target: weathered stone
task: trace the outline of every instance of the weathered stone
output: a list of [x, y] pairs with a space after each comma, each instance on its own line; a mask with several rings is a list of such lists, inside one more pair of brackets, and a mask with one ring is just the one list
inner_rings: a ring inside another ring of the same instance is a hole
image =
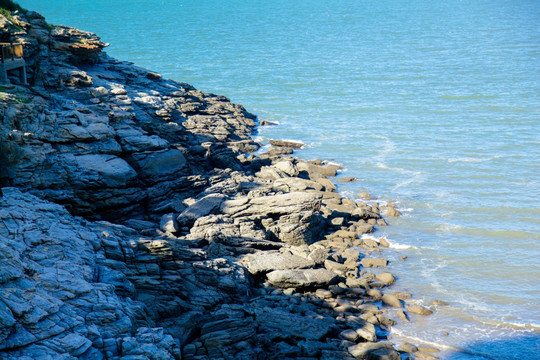
[[289, 313], [279, 309], [263, 308], [261, 309], [254, 309], [255, 318], [258, 323], [268, 328], [276, 329], [285, 336], [291, 336], [311, 340], [320, 340], [330, 332], [333, 331], [333, 325], [326, 320], [320, 319], [314, 319], [306, 317], [302, 317], [298, 315]]
[[432, 313], [432, 311], [422, 306], [418, 305], [411, 305], [407, 307], [407, 310], [411, 313], [419, 315], [431, 315]]
[[303, 143], [299, 141], [285, 140], [269, 140], [270, 144], [274, 146], [285, 147], [289, 148], [298, 149], [305, 145]]
[[252, 199], [242, 198], [226, 201], [222, 204], [221, 209], [224, 214], [229, 214], [234, 217], [258, 215], [273, 216], [277, 216], [309, 211], [315, 211], [319, 209], [321, 201], [320, 197], [309, 193], [299, 192], [291, 192], [291, 193], [272, 196], [254, 198]]
[[394, 283], [395, 283], [395, 279], [393, 275], [389, 273], [385, 272], [383, 272], [381, 273], [376, 275], [376, 279], [379, 281], [380, 281], [386, 285], [390, 285]]
[[285, 254], [278, 252], [267, 252], [259, 252], [255, 254], [244, 257], [241, 261], [251, 274], [256, 274], [269, 272], [275, 270], [298, 269], [313, 267], [316, 262], [296, 255], [289, 254]]
[[370, 258], [363, 258], [360, 262], [363, 267], [376, 267], [387, 266], [388, 261], [386, 259]]
[[204, 197], [191, 205], [180, 214], [176, 219], [176, 220], [180, 226], [191, 225], [198, 219], [218, 211], [221, 205], [225, 200], [226, 196], [221, 194], [211, 194]]
[[357, 359], [368, 359], [369, 352], [370, 353], [380, 349], [394, 349], [391, 343], [387, 341], [381, 341], [376, 343], [369, 342], [365, 343], [360, 343], [354, 346], [348, 348], [349, 353]]
[[171, 214], [166, 214], [161, 217], [160, 222], [160, 229], [165, 232], [174, 233], [178, 231], [179, 229], [176, 219], [174, 214], [170, 213]]
[[396, 350], [392, 349], [384, 348], [380, 348], [382, 349], [379, 349], [369, 353], [367, 359], [370, 360], [401, 360], [401, 358], [399, 354]]
[[325, 287], [338, 281], [338, 276], [334, 273], [325, 269], [308, 269], [304, 270], [276, 270], [267, 274], [268, 281], [274, 286], [281, 288], [298, 287]]
[[382, 297], [382, 299], [383, 303], [389, 306], [395, 307], [398, 308], [402, 308], [403, 306], [400, 301], [399, 299], [398, 299], [394, 296], [390, 294], [384, 294]]
[[402, 350], [409, 353], [414, 353], [418, 351], [418, 347], [408, 342], [402, 342], [400, 346], [401, 350]]

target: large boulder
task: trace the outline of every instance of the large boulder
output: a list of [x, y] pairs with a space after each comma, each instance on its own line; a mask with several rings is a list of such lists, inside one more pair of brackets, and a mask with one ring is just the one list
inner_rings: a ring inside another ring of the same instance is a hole
[[313, 267], [316, 263], [313, 261], [296, 255], [285, 253], [281, 253], [277, 251], [270, 252], [266, 251], [248, 255], [240, 261], [247, 268], [249, 272], [255, 275], [261, 273], [265, 273], [276, 270], [299, 269]]
[[76, 165], [68, 168], [72, 184], [80, 184], [80, 186], [103, 187], [108, 187], [115, 188], [127, 186], [130, 180], [136, 178], [137, 174], [133, 168], [124, 160], [114, 155], [98, 154], [90, 154], [88, 155], [72, 156], [70, 155], [66, 156], [67, 163]]
[[324, 287], [336, 283], [339, 279], [338, 275], [331, 271], [324, 269], [307, 269], [303, 270], [276, 270], [267, 274], [267, 277], [270, 284], [276, 287], [282, 288], [299, 287]]
[[211, 194], [204, 197], [191, 205], [180, 214], [176, 219], [179, 225], [184, 226], [191, 226], [198, 219], [204, 217], [213, 213], [217, 211], [220, 207], [226, 196], [219, 194]]
[[307, 211], [315, 211], [319, 210], [321, 203], [321, 198], [315, 194], [300, 192], [290, 192], [292, 193], [282, 194], [272, 196], [258, 197], [250, 199], [245, 197], [237, 199], [225, 201], [220, 208], [222, 212], [233, 217], [251, 216], [256, 215], [261, 216], [274, 217]]

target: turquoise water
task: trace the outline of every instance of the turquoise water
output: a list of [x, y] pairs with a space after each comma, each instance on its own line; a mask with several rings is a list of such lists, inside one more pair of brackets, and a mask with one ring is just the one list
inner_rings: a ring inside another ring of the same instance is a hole
[[445, 350], [439, 357], [449, 359], [538, 359], [540, 351], [540, 33], [540, 4], [536, 1], [345, 1], [236, 1], [48, 0], [23, 0], [20, 5], [42, 12], [51, 23], [70, 25], [98, 33], [110, 46], [107, 50], [110, 55], [159, 72], [165, 76], [190, 83], [204, 91], [226, 95], [266, 120], [278, 121], [281, 126], [261, 128], [257, 136], [265, 143], [270, 138], [287, 138], [305, 141], [306, 147], [297, 154], [302, 158], [327, 158], [346, 167], [343, 175], [356, 177], [360, 181], [340, 186], [350, 196], [366, 191], [381, 201], [396, 201], [404, 216], [389, 220], [391, 226], [377, 230], [374, 236], [388, 238], [393, 247], [384, 254], [392, 260], [389, 270], [399, 276], [395, 290], [411, 291], [415, 301], [426, 304], [437, 298], [450, 304], [438, 307], [434, 315], [399, 324], [393, 330], [393, 340], [432, 343]]

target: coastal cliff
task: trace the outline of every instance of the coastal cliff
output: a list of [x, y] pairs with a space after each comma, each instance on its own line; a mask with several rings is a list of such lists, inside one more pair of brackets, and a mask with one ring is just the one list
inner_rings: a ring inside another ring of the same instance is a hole
[[[63, 26], [51, 26], [36, 12], [0, 15], [2, 31], [17, 29], [14, 41], [23, 43], [29, 85], [17, 84], [0, 86], [0, 185], [3, 195], [0, 200], [0, 358], [13, 359], [287, 359], [400, 359], [407, 351], [398, 352], [387, 339], [394, 321], [382, 306], [402, 308], [408, 294], [392, 294], [384, 289], [396, 280], [390, 273], [370, 270], [388, 264], [378, 254], [385, 243], [360, 236], [386, 224], [376, 203], [355, 202], [340, 195], [328, 177], [335, 176], [340, 167], [319, 161], [304, 161], [288, 156], [296, 144], [281, 142], [265, 154], [256, 153], [260, 146], [251, 137], [256, 130], [257, 117], [223, 96], [200, 92], [188, 84], [163, 79], [161, 75], [112, 58], [102, 50], [107, 46], [94, 34]], [[397, 315], [406, 320], [407, 314], [400, 309]]]

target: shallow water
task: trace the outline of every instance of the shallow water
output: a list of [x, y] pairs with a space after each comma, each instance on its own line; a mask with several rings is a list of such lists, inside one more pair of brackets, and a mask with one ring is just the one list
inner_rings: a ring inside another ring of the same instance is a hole
[[535, 1], [367, 1], [230, 1], [54, 0], [21, 0], [19, 4], [43, 13], [51, 23], [66, 24], [95, 32], [112, 45], [106, 50], [113, 56], [159, 72], [168, 77], [190, 83], [204, 91], [224, 94], [265, 120], [278, 121], [281, 126], [261, 128], [258, 135], [263, 142], [271, 138], [287, 138], [305, 141], [305, 149], [297, 153], [301, 158], [326, 158], [345, 166], [343, 175], [356, 177], [360, 181], [340, 185], [340, 190], [354, 198], [364, 190], [382, 201], [396, 201], [404, 216], [389, 220], [391, 226], [377, 230], [374, 236], [387, 238], [394, 246], [383, 254], [392, 260], [389, 270], [399, 276], [395, 290], [412, 291], [414, 301], [426, 304], [437, 298], [450, 304], [438, 307], [432, 317], [413, 317], [412, 323], [401, 323], [393, 329], [393, 341], [429, 342], [447, 350], [440, 357], [454, 360], [471, 359], [537, 359], [540, 352], [540, 247], [540, 4]]

